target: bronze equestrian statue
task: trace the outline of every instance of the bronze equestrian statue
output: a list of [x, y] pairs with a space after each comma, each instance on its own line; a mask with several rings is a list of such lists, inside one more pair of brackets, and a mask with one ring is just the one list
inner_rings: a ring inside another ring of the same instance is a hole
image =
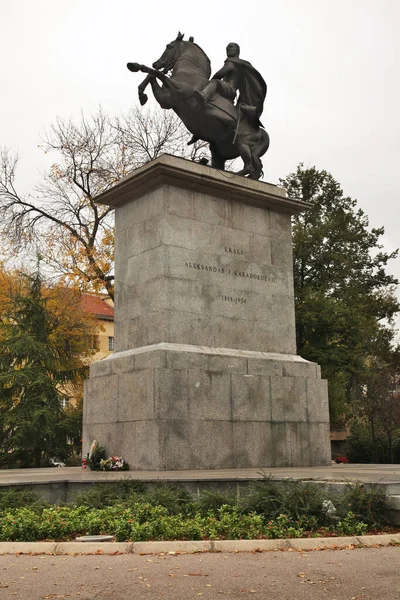
[[[267, 89], [266, 83], [258, 71], [248, 62], [239, 58], [240, 48], [235, 42], [227, 45], [227, 58], [222, 68], [210, 79], [211, 71], [210, 60], [201, 48], [190, 37], [188, 42], [183, 40], [184, 35], [179, 33], [176, 39], [167, 45], [161, 57], [153, 64], [153, 69], [137, 63], [128, 63], [127, 68], [134, 72], [140, 71], [149, 74], [139, 86], [139, 100], [143, 106], [148, 99], [144, 91], [150, 83], [155, 98], [163, 109], [173, 109], [193, 136], [189, 144], [201, 139], [209, 142], [212, 159], [212, 166], [219, 169], [224, 169], [226, 160], [233, 159], [239, 156], [243, 159], [244, 167], [238, 174], [257, 180], [262, 176], [262, 163], [260, 158], [269, 148], [269, 137], [260, 120]], [[239, 95], [235, 104], [237, 91]], [[161, 80], [161, 87], [157, 80]]]

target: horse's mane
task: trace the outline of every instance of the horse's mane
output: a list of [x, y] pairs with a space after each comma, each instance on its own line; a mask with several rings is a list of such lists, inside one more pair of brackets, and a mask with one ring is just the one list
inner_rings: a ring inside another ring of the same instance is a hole
[[207, 76], [209, 78], [211, 74], [211, 63], [209, 58], [202, 48], [196, 43], [191, 41], [184, 41], [184, 43], [193, 47], [194, 46], [198, 49], [205, 59], [207, 64], [208, 71]]

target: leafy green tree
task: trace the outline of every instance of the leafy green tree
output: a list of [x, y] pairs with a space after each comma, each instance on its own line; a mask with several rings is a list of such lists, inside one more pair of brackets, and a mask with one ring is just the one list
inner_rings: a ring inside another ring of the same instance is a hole
[[68, 439], [72, 435], [76, 436], [78, 417], [63, 410], [63, 401], [67, 396], [68, 386], [82, 376], [85, 368], [81, 347], [75, 344], [76, 334], [89, 335], [90, 324], [75, 314], [75, 331], [70, 335], [59, 336], [60, 327], [63, 332], [64, 324], [60, 318], [60, 311], [50, 307], [54, 297], [44, 285], [39, 271], [33, 276], [23, 275], [11, 296], [11, 300], [4, 305], [0, 315], [0, 461], [5, 466], [15, 465], [40, 467], [53, 458], [64, 460], [68, 457], [71, 448]]
[[367, 356], [379, 356], [384, 358], [390, 354], [394, 337], [393, 318], [400, 309], [400, 305], [394, 295], [394, 288], [398, 281], [385, 271], [388, 262], [397, 256], [397, 252], [387, 253], [383, 251], [380, 239], [384, 232], [383, 228], [370, 228], [367, 216], [357, 206], [357, 201], [344, 195], [339, 183], [326, 171], [319, 171], [314, 167], [306, 169], [300, 164], [295, 173], [291, 173], [281, 182], [287, 190], [290, 197], [309, 202], [311, 208], [293, 219], [294, 281], [296, 312], [296, 331], [298, 352], [303, 357], [321, 364], [323, 375], [329, 382], [331, 417], [334, 424], [338, 423], [355, 386], [361, 383], [367, 366], [366, 360]]
[[348, 445], [351, 452], [357, 444], [366, 444], [370, 447], [367, 452], [372, 462], [395, 462], [395, 449], [396, 441], [400, 436], [400, 352], [393, 351], [388, 362], [377, 356], [368, 357], [362, 382], [357, 387], [352, 407], [353, 418], [352, 423], [352, 442]]

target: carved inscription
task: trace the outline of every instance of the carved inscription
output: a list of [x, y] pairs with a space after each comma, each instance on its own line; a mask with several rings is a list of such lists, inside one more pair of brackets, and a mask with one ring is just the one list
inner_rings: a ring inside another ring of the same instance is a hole
[[194, 269], [202, 271], [206, 271], [230, 276], [243, 278], [267, 282], [272, 283], [276, 283], [276, 277], [269, 275], [261, 275], [253, 273], [247, 271], [243, 271], [212, 265], [200, 263], [196, 263], [187, 261], [185, 264], [186, 268]]
[[228, 247], [225, 246], [224, 248], [225, 252], [230, 253], [236, 255], [244, 255], [244, 251], [241, 249], [234, 248]]
[[[262, 275], [243, 270], [233, 269], [229, 267], [222, 267], [218, 265], [185, 261], [185, 268], [201, 271], [204, 271], [224, 276], [247, 279], [271, 283], [276, 283], [276, 277], [271, 275]], [[249, 302], [246, 298], [226, 293], [228, 294], [221, 294], [220, 297], [221, 301], [236, 304], [245, 305]], [[222, 250], [226, 253], [236, 257], [240, 256], [244, 256], [244, 250], [242, 249], [228, 246], [224, 246]]]
[[222, 294], [221, 297], [222, 300], [225, 301], [231, 302], [237, 304], [245, 304], [247, 303], [247, 299], [242, 297], [236, 297]]

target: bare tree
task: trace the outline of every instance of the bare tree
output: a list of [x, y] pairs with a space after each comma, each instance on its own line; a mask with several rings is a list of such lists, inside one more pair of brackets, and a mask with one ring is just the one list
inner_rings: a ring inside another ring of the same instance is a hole
[[120, 144], [124, 146], [131, 162], [136, 167], [156, 158], [162, 154], [168, 153], [195, 161], [209, 158], [208, 143], [199, 140], [189, 147], [187, 143], [191, 136], [182, 123], [179, 117], [173, 111], [161, 111], [157, 109], [151, 112], [146, 112], [135, 106], [131, 111], [116, 119], [116, 127], [120, 135]]
[[46, 153], [51, 152], [57, 155], [56, 161], [31, 195], [19, 195], [16, 183], [16, 173], [18, 157], [4, 149], [0, 156], [0, 231], [17, 245], [35, 244], [53, 272], [75, 282], [83, 288], [104, 289], [113, 298], [113, 218], [112, 209], [95, 203], [95, 197], [109, 188], [132, 170], [164, 153], [170, 153], [194, 160], [206, 156], [205, 142], [198, 142], [189, 148], [186, 144], [189, 134], [174, 113], [157, 110], [146, 112], [134, 107], [128, 114], [112, 119], [106, 116], [101, 109], [91, 119], [82, 115], [79, 122], [57, 120], [44, 137], [42, 147]]

